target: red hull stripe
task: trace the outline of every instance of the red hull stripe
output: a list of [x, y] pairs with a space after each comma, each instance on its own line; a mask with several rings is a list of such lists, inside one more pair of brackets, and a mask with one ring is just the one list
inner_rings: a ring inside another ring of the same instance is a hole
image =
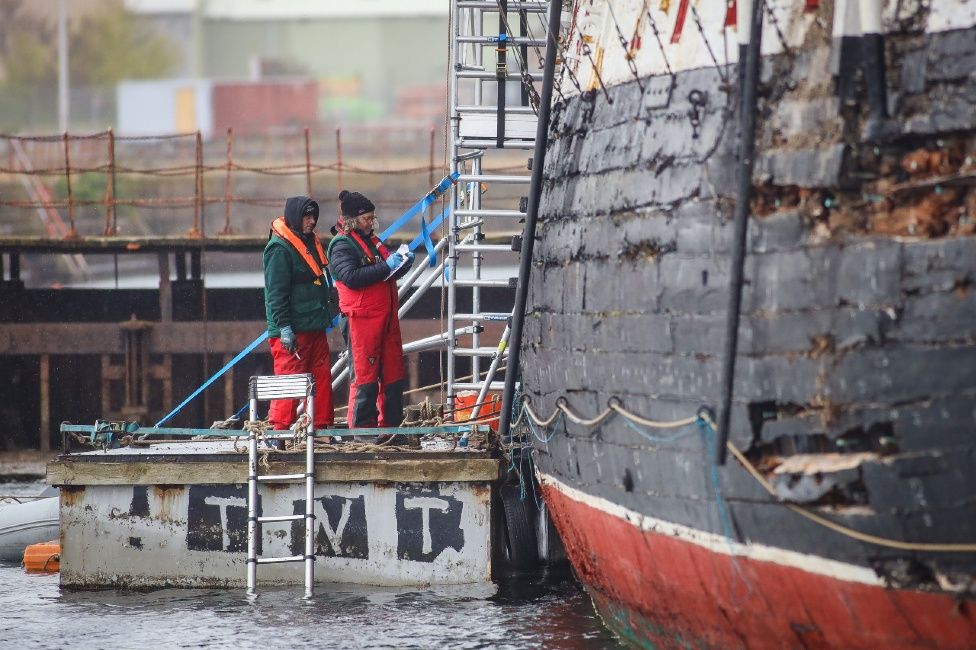
[[[725, 551], [711, 547], [714, 535], [698, 531], [697, 541], [681, 531], [693, 530], [663, 523], [575, 490], [546, 475], [539, 475], [545, 498], [572, 564], [602, 610], [625, 635], [637, 635], [644, 644], [667, 647], [691, 643], [717, 647], [780, 648], [784, 647], [907, 648], [976, 648], [976, 608], [971, 601], [957, 602], [951, 595], [887, 589], [866, 577], [868, 569], [787, 551], [751, 553], [741, 552], [757, 545], [728, 544]], [[787, 562], [809, 560], [813, 571]], [[773, 559], [762, 560], [763, 553]]]

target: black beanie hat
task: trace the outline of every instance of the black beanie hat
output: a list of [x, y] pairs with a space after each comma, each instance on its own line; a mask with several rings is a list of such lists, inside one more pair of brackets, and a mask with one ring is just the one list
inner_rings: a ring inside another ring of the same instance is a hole
[[342, 190], [338, 196], [340, 203], [340, 209], [342, 216], [349, 217], [355, 217], [375, 210], [374, 204], [361, 193]]

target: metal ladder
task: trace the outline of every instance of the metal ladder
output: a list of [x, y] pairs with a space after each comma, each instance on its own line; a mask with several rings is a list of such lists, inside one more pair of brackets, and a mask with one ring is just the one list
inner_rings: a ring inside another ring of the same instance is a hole
[[[251, 422], [258, 422], [258, 402], [275, 399], [305, 399], [309, 434], [306, 443], [306, 472], [301, 474], [258, 475], [258, 436], [255, 430], [249, 430], [248, 443], [249, 459], [248, 463], [247, 594], [256, 596], [257, 564], [305, 562], [305, 599], [313, 595], [314, 569], [314, 405], [315, 383], [311, 373], [273, 376], [251, 376], [249, 382], [249, 418]], [[264, 523], [292, 521], [305, 520], [305, 555], [274, 557], [257, 557], [257, 546], [259, 526]], [[258, 483], [265, 481], [283, 482], [302, 480], [306, 481], [305, 515], [258, 516]]]
[[[519, 201], [518, 209], [487, 209], [482, 206], [482, 193], [502, 184], [524, 186], [527, 195], [531, 175], [485, 173], [485, 160], [502, 149], [526, 151], [526, 164], [535, 144], [537, 117], [532, 106], [528, 104], [528, 87], [533, 82], [541, 84], [541, 70], [528, 70], [529, 48], [545, 48], [547, 1], [451, 0], [450, 26], [449, 147], [451, 171], [461, 174], [451, 193], [450, 233], [447, 260], [447, 332], [455, 332], [459, 326], [470, 332], [462, 346], [458, 336], [449, 336], [446, 374], [447, 402], [452, 405], [458, 390], [477, 390], [479, 395], [471, 417], [476, 418], [489, 391], [502, 391], [504, 381], [494, 381], [495, 372], [505, 356], [509, 327], [494, 345], [484, 339], [482, 322], [511, 321], [511, 312], [484, 312], [481, 308], [481, 289], [491, 287], [514, 288], [517, 278], [484, 279], [483, 253], [519, 252], [521, 239], [517, 236], [511, 244], [486, 244], [483, 230], [486, 221], [496, 218], [525, 218], [525, 198]], [[458, 289], [471, 289], [471, 313], [458, 313]], [[514, 106], [507, 96], [505, 83], [510, 81], [523, 81], [521, 96]], [[471, 378], [467, 381], [458, 381], [457, 363], [460, 358], [470, 358]], [[493, 69], [486, 68], [484, 47], [495, 47], [496, 53]], [[495, 82], [495, 99], [485, 104], [485, 82]], [[458, 269], [469, 256], [471, 277], [458, 279]], [[498, 26], [497, 34], [484, 34], [485, 18]], [[490, 357], [491, 363], [485, 377], [481, 378], [481, 361]], [[467, 90], [472, 104], [461, 105], [461, 96]], [[518, 26], [519, 35], [511, 33]], [[515, 254], [512, 263], [519, 264]]]

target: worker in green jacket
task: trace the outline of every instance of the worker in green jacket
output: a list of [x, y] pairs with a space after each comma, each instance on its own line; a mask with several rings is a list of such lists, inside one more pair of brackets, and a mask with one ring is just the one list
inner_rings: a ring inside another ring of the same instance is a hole
[[[332, 304], [333, 284], [327, 265], [326, 254], [314, 230], [319, 217], [319, 205], [305, 195], [286, 199], [284, 214], [274, 220], [264, 254], [265, 301], [268, 332], [275, 375], [311, 373], [315, 381], [314, 410], [314, 428], [319, 429], [331, 427], [334, 421], [330, 353], [326, 331], [339, 307]], [[287, 430], [296, 419], [297, 399], [272, 400], [268, 421], [275, 430]]]

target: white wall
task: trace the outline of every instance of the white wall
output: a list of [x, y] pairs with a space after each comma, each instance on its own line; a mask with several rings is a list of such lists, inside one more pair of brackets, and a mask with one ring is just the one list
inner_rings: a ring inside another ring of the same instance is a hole
[[[365, 17], [420, 16], [448, 16], [449, 0], [280, 0], [271, 3], [266, 0], [199, 0], [202, 4], [202, 14], [208, 18], [219, 18], [237, 20], [255, 20], [336, 17]], [[125, 0], [126, 9], [135, 13], [191, 13], [197, 4], [196, 0]]]
[[162, 80], [129, 80], [120, 82], [116, 87], [117, 109], [117, 136], [138, 136], [166, 134], [181, 131], [177, 119], [177, 94], [181, 89], [190, 88], [194, 90], [194, 130], [199, 129], [205, 139], [210, 138], [213, 123], [211, 93], [211, 82], [205, 80], [183, 79], [166, 79]]

